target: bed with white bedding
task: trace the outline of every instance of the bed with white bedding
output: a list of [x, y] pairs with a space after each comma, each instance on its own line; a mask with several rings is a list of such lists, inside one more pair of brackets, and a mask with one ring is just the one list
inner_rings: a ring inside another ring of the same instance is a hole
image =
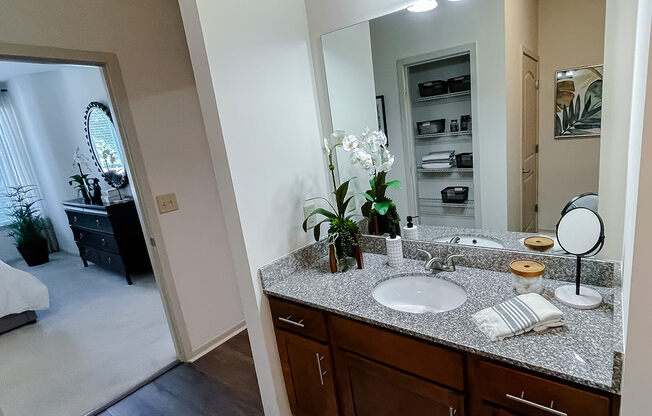
[[49, 293], [47, 287], [39, 280], [29, 273], [12, 267], [1, 261], [0, 262], [0, 334], [9, 331], [25, 324], [36, 322], [36, 315], [34, 311], [49, 308]]

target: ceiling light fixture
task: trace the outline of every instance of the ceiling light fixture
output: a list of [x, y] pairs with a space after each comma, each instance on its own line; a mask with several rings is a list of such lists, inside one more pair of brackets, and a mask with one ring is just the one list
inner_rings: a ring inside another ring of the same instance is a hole
[[407, 10], [411, 12], [424, 12], [432, 10], [438, 6], [438, 4], [436, 0], [419, 0], [407, 7]]

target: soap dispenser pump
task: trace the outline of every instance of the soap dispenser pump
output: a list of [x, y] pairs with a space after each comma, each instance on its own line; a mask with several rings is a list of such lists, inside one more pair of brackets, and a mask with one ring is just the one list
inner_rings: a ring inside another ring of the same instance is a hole
[[395, 268], [401, 266], [403, 262], [403, 254], [401, 237], [396, 235], [396, 231], [392, 230], [390, 232], [390, 236], [386, 238], [386, 246], [389, 266]]
[[412, 223], [414, 218], [418, 218], [418, 216], [407, 216], [407, 225], [403, 227], [404, 233], [403, 231], [403, 235], [406, 239], [417, 240], [418, 238], [418, 227]]

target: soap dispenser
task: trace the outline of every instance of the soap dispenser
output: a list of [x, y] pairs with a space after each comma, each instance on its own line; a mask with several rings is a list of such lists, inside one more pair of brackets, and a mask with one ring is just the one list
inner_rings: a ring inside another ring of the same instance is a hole
[[401, 237], [396, 235], [396, 231], [392, 230], [390, 232], [390, 236], [386, 238], [386, 246], [389, 266], [395, 268], [401, 266], [403, 262], [403, 254]]
[[403, 227], [404, 232], [403, 233], [404, 238], [413, 240], [417, 240], [418, 238], [418, 227], [412, 223], [414, 218], [418, 218], [418, 216], [407, 216], [407, 225]]

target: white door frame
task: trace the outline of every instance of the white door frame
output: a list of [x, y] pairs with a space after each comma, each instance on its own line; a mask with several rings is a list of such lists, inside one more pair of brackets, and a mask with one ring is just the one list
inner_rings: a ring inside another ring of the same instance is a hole
[[411, 100], [408, 82], [408, 72], [411, 67], [429, 62], [468, 54], [470, 58], [471, 86], [471, 117], [473, 125], [472, 146], [474, 155], [473, 166], [473, 182], [475, 199], [474, 206], [475, 228], [482, 228], [481, 168], [480, 145], [480, 130], [478, 122], [477, 63], [477, 42], [472, 42], [428, 53], [397, 60], [398, 82], [403, 138], [406, 178], [406, 188], [408, 204], [408, 212], [417, 213], [418, 202], [417, 187], [417, 168], [414, 156], [414, 136], [413, 121], [411, 115]]
[[191, 358], [192, 350], [188, 332], [182, 321], [182, 313], [167, 254], [162, 236], [161, 228], [153, 198], [137, 136], [117, 55], [109, 53], [27, 45], [23, 45], [0, 42], [0, 59], [36, 63], [85, 65], [98, 67], [102, 69], [107, 88], [114, 109], [113, 119], [118, 128], [127, 162], [127, 169], [130, 181], [133, 186], [133, 191], [140, 222], [142, 227], [155, 278], [160, 294], [178, 358], [183, 362]]

